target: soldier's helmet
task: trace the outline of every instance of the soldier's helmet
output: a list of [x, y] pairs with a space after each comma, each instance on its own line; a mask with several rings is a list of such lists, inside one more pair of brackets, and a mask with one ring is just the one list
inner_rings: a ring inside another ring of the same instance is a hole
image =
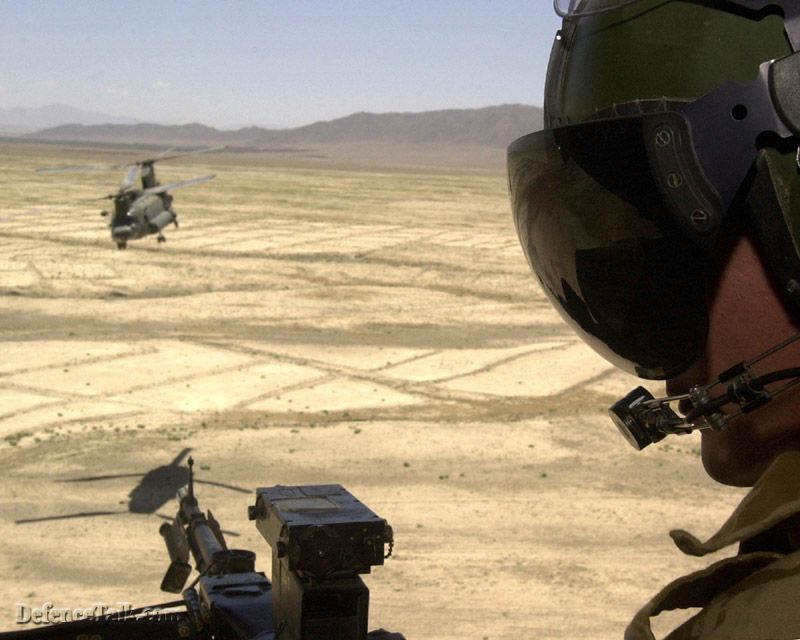
[[644, 378], [665, 379], [685, 370], [702, 352], [707, 334], [707, 275], [721, 229], [735, 220], [753, 228], [773, 273], [789, 296], [800, 302], [800, 188], [797, 153], [800, 137], [800, 0], [555, 0], [555, 8], [564, 20], [554, 42], [545, 86], [544, 129], [513, 142], [508, 151], [509, 184], [515, 223], [527, 260], [554, 306], [588, 344], [617, 366]]

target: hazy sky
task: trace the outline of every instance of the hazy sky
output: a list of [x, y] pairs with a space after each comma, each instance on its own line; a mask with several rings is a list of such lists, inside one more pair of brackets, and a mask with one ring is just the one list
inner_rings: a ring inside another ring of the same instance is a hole
[[0, 107], [33, 107], [57, 102], [116, 115], [169, 123], [199, 121], [216, 127], [236, 127], [250, 124], [292, 126], [340, 117], [355, 112], [421, 111], [448, 108], [471, 108], [506, 103], [541, 104], [545, 69], [552, 40], [559, 23], [549, 0], [251, 0], [246, 2], [213, 0], [0, 0]]

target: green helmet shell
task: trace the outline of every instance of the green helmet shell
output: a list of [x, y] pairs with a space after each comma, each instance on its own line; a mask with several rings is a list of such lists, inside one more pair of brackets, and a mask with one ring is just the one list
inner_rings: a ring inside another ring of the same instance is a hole
[[704, 4], [675, 0], [642, 0], [604, 13], [565, 21], [552, 49], [545, 94], [545, 123], [552, 127], [583, 121], [615, 105], [643, 100], [691, 100], [730, 80], [745, 84], [752, 80], [762, 62], [787, 55], [792, 52], [781, 16], [768, 14], [757, 19]]

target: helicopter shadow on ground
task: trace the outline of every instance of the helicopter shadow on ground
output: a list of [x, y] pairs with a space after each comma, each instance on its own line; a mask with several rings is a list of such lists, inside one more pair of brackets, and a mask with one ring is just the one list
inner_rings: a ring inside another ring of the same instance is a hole
[[[107, 510], [87, 511], [15, 520], [15, 524], [29, 524], [41, 522], [89, 517], [119, 515], [127, 513], [148, 515], [152, 514], [169, 521], [174, 518], [156, 513], [160, 508], [176, 498], [177, 491], [189, 483], [189, 467], [181, 463], [191, 451], [191, 448], [184, 448], [169, 464], [156, 467], [144, 473], [129, 473], [91, 476], [55, 481], [61, 483], [82, 483], [111, 480], [122, 478], [141, 478], [138, 484], [129, 492], [127, 510]], [[209, 485], [249, 494], [249, 490], [233, 485], [194, 478], [194, 483]], [[235, 532], [224, 532], [236, 536]]]

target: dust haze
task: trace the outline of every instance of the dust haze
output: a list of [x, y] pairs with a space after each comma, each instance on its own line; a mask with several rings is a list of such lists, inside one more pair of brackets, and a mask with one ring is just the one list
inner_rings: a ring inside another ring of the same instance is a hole
[[93, 199], [115, 191], [122, 175], [107, 173], [48, 176], [33, 172], [38, 165], [134, 161], [141, 153], [32, 144], [0, 146], [0, 332], [0, 463], [4, 471], [0, 494], [0, 602], [0, 630], [14, 629], [15, 603], [74, 607], [123, 601], [139, 606], [172, 599], [157, 590], [169, 560], [157, 527], [176, 510], [164, 493], [183, 478], [180, 464], [191, 451], [199, 479], [198, 498], [231, 533], [229, 544], [258, 552], [257, 567], [269, 573], [269, 549], [245, 514], [256, 487], [282, 483], [341, 483], [394, 526], [395, 555], [365, 579], [371, 591], [370, 626], [402, 631], [410, 640], [618, 638], [634, 611], [671, 578], [709, 562], [685, 558], [670, 544], [667, 529], [681, 526], [706, 537], [725, 519], [742, 492], [717, 486], [703, 475], [695, 437], [671, 438], [637, 455], [606, 418], [606, 407], [639, 382], [615, 371], [578, 340], [551, 310], [528, 270], [514, 232], [503, 173], [375, 169], [362, 171], [352, 165], [284, 163], [278, 157], [217, 153], [158, 165], [161, 182], [216, 172], [215, 181], [174, 193], [180, 230], [168, 228], [164, 245], [151, 236], [117, 251], [98, 213], [106, 202]]

